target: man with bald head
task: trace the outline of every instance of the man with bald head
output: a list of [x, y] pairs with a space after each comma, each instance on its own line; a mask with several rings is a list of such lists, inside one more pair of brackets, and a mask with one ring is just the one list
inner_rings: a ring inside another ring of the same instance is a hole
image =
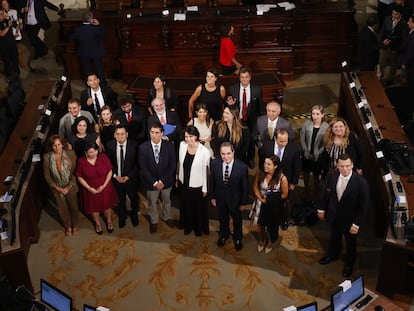
[[263, 147], [264, 142], [273, 141], [275, 135], [276, 129], [286, 129], [288, 133], [290, 142], [294, 140], [294, 132], [290, 122], [282, 117], [280, 117], [281, 109], [281, 105], [276, 101], [270, 101], [266, 106], [266, 114], [258, 117], [257, 122], [257, 131], [255, 137], [258, 148], [259, 162], [259, 166], [261, 166], [264, 160]]

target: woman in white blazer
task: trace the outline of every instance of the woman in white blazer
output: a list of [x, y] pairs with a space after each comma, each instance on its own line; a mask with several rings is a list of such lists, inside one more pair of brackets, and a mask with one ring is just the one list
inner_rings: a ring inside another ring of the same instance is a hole
[[[311, 119], [306, 120], [300, 132], [300, 140], [303, 151], [302, 162], [302, 168], [304, 179], [305, 191], [306, 199], [311, 200], [316, 199], [319, 193], [319, 187], [321, 174], [323, 166], [320, 161], [320, 156], [324, 150], [324, 135], [326, 130], [329, 126], [327, 122], [324, 121], [324, 107], [320, 105], [314, 105], [311, 110]], [[310, 189], [310, 175], [311, 171], [313, 175], [314, 187], [313, 193]]]
[[188, 235], [194, 230], [196, 236], [201, 236], [203, 233], [209, 235], [209, 222], [207, 204], [206, 205], [208, 172], [210, 163], [210, 153], [208, 149], [200, 143], [199, 138], [200, 134], [197, 128], [193, 126], [187, 126], [184, 131], [184, 140], [180, 144], [179, 153], [178, 174], [178, 178], [180, 193], [181, 208], [180, 209], [180, 224], [184, 229], [184, 234]]

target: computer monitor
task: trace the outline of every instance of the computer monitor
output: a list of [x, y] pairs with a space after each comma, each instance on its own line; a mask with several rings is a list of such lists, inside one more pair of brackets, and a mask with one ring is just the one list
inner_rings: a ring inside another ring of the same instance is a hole
[[317, 303], [316, 301], [305, 305], [299, 306], [295, 309], [298, 311], [315, 311], [319, 310], [317, 308]]
[[83, 309], [83, 311], [96, 311], [96, 308], [86, 304], [84, 304]]
[[60, 311], [72, 311], [72, 301], [71, 297], [59, 289], [55, 287], [43, 279], [41, 279], [41, 301], [51, 307], [55, 310]]
[[339, 287], [331, 296], [331, 311], [340, 311], [345, 310], [353, 303], [364, 295], [364, 286], [363, 275], [358, 275], [352, 282], [352, 287], [345, 291], [344, 292], [342, 287]]

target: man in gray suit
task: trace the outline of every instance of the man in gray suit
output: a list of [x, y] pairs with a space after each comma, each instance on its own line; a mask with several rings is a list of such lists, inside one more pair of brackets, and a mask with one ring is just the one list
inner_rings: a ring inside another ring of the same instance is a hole
[[67, 113], [60, 119], [59, 124], [59, 135], [63, 136], [63, 137], [67, 138], [72, 132], [71, 128], [76, 118], [80, 116], [84, 116], [89, 120], [91, 124], [94, 124], [94, 119], [91, 113], [87, 111], [81, 110], [81, 105], [78, 99], [70, 99], [68, 102], [68, 113]]
[[294, 141], [294, 132], [290, 122], [280, 116], [281, 110], [281, 105], [275, 101], [270, 101], [266, 106], [266, 115], [258, 117], [257, 122], [257, 131], [255, 136], [256, 142], [257, 147], [258, 145], [259, 164], [260, 168], [262, 166], [264, 158], [263, 147], [264, 142], [273, 141], [274, 136], [277, 129], [285, 129], [288, 133], [289, 141]]

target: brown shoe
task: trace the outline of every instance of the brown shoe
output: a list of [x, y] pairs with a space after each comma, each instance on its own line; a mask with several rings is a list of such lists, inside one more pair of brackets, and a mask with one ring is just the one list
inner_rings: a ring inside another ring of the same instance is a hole
[[157, 223], [153, 224], [150, 224], [150, 233], [152, 233], [152, 234], [157, 232], [158, 227]]
[[169, 219], [164, 222], [171, 228], [175, 227], [175, 224], [173, 220]]

